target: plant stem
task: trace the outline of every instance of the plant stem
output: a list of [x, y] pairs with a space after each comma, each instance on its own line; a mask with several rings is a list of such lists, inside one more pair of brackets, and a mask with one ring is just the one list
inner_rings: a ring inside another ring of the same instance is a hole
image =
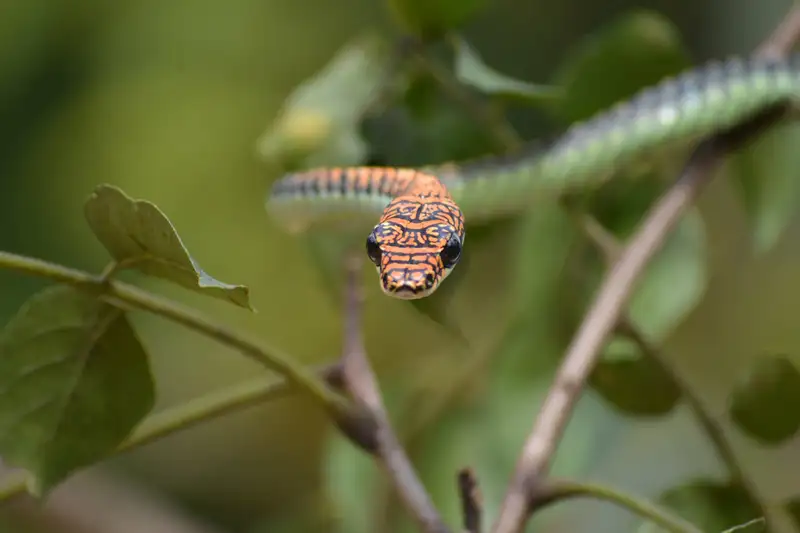
[[[286, 397], [296, 391], [296, 387], [284, 380], [276, 380], [272, 378], [258, 378], [234, 385], [164, 410], [149, 417], [120, 445], [117, 452], [124, 452], [142, 447], [164, 437], [195, 426], [212, 419], [268, 401]], [[28, 478], [24, 471], [15, 471], [5, 477], [0, 483], [0, 503], [25, 492]], [[331, 380], [341, 371], [339, 365], [331, 365], [319, 369], [317, 373], [322, 379]]]
[[308, 394], [337, 419], [347, 416], [351, 407], [346, 400], [301, 365], [274, 348], [265, 346], [241, 333], [214, 322], [191, 309], [128, 284], [101, 278], [85, 272], [37, 259], [0, 251], [0, 267], [31, 275], [47, 278], [57, 282], [69, 284], [79, 289], [102, 293], [114, 305], [118, 302], [174, 321], [235, 349], [264, 366], [282, 375], [291, 383]]
[[587, 497], [612, 503], [646, 519], [673, 533], [703, 533], [700, 529], [682, 518], [671, 513], [645, 500], [603, 485], [561, 480], [554, 480], [542, 485], [537, 494], [532, 505], [539, 509], [545, 506], [562, 500], [579, 497]]

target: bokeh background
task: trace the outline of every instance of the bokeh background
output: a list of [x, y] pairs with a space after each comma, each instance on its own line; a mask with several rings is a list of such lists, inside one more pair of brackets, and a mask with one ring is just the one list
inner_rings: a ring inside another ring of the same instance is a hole
[[[152, 200], [171, 218], [195, 258], [217, 279], [251, 286], [255, 315], [162, 283], [133, 276], [128, 279], [195, 306], [223, 322], [254, 333], [310, 365], [333, 361], [340, 346], [340, 310], [302, 241], [283, 232], [265, 213], [263, 199], [280, 169], [259, 155], [256, 145], [296, 86], [322, 69], [342, 47], [361, 34], [390, 35], [398, 31], [383, 1], [265, 0], [193, 1], [5, 0], [0, 13], [0, 248], [96, 272], [108, 257], [84, 223], [82, 204], [97, 183], [113, 183], [134, 197]], [[526, 242], [503, 235], [483, 241], [449, 305], [468, 343], [408, 305], [380, 296], [374, 278], [365, 276], [368, 298], [365, 325], [366, 344], [394, 418], [427, 485], [451, 524], [458, 519], [454, 471], [465, 464], [476, 467], [491, 518], [574, 322], [558, 320], [554, 309], [564, 294], [553, 288], [564, 266], [570, 232], [552, 208], [526, 226]], [[303, 399], [288, 399], [231, 415], [170, 437], [83, 472], [57, 489], [46, 506], [9, 506], [2, 515], [4, 531], [195, 531], [199, 532], [336, 531], [413, 531], [380, 471], [341, 440], [320, 412]], [[721, 418], [748, 473], [768, 500], [780, 502], [800, 494], [800, 447], [793, 441], [765, 450], [728, 423], [724, 410], [731, 386], [753, 359], [765, 353], [797, 354], [800, 350], [800, 259], [796, 219], [768, 253], [754, 253], [746, 218], [730, 184], [719, 180], [701, 199], [708, 235], [708, 285], [698, 303], [671, 332], [664, 348], [678, 372], [696, 387], [710, 411]], [[546, 84], [571, 46], [632, 8], [652, 10], [672, 20], [693, 62], [750, 51], [772, 29], [792, 3], [788, 0], [562, 1], [492, 0], [460, 30], [490, 66], [518, 78]], [[663, 416], [632, 417], [590, 390], [582, 400], [557, 459], [556, 473], [610, 483], [650, 498], [693, 478], [719, 479], [725, 470], [683, 404]], [[159, 409], [241, 381], [262, 370], [233, 352], [170, 323], [137, 313], [133, 319], [149, 352], [157, 381]], [[638, 528], [639, 520], [606, 504], [569, 502], [540, 515], [540, 531], [618, 531]], [[6, 321], [42, 281], [2, 271], [0, 313]], [[529, 110], [509, 113], [522, 134], [531, 139], [553, 125]], [[515, 257], [513, 272], [506, 270], [505, 257]]]

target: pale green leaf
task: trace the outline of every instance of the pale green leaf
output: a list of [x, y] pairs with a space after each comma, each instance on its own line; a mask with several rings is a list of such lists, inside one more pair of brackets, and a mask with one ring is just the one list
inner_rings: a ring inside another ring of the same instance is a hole
[[292, 167], [338, 166], [356, 165], [363, 162], [368, 149], [359, 129], [363, 115], [378, 94], [385, 77], [385, 66], [389, 61], [388, 47], [379, 39], [371, 37], [360, 37], [347, 44], [315, 75], [301, 83], [285, 101], [276, 119], [262, 135], [258, 141], [258, 149], [262, 158], [271, 163]]
[[132, 199], [117, 187], [105, 184], [97, 187], [85, 204], [85, 216], [93, 232], [115, 260], [127, 267], [134, 268], [148, 275], [167, 280], [204, 294], [225, 300], [245, 308], [252, 309], [249, 302], [249, 289], [245, 286], [227, 284], [215, 279], [205, 272], [189, 253], [171, 222], [159, 208], [148, 201]]
[[103, 459], [115, 450], [154, 406], [154, 387], [146, 353], [124, 313], [90, 295], [66, 286], [54, 286], [34, 295], [0, 333], [0, 456], [10, 464], [27, 469], [34, 477], [34, 493], [43, 493], [74, 471]]
[[750, 221], [756, 252], [764, 253], [773, 247], [795, 215], [800, 204], [800, 153], [797, 147], [800, 142], [800, 126], [793, 124], [785, 124], [756, 139], [753, 145], [733, 155], [731, 160], [731, 164], [742, 201]]
[[516, 79], [501, 73], [487, 65], [476, 51], [463, 39], [458, 38], [454, 40], [455, 54], [455, 62], [454, 69], [456, 77], [463, 83], [472, 87], [486, 94], [512, 100], [517, 100], [530, 104], [549, 104], [561, 95], [555, 87], [539, 85]]
[[641, 281], [632, 298], [629, 307], [630, 316], [640, 331], [652, 342], [659, 343], [698, 305], [704, 295], [707, 284], [707, 242], [704, 222], [698, 210], [690, 210], [680, 221], [663, 246], [648, 266]]

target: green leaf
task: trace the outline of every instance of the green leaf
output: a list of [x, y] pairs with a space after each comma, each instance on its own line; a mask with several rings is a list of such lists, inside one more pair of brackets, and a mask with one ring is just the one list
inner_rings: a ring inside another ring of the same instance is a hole
[[373, 458], [354, 445], [340, 434], [334, 433], [328, 440], [323, 467], [323, 481], [325, 494], [330, 506], [334, 524], [329, 531], [353, 533], [368, 533], [374, 531], [375, 513], [380, 507], [379, 503], [382, 497], [386, 497], [382, 482], [381, 472]]
[[730, 414], [734, 422], [747, 434], [765, 444], [778, 445], [795, 435], [800, 427], [800, 372], [788, 357], [781, 355], [766, 355], [758, 359], [736, 385], [731, 396]]
[[733, 155], [730, 163], [742, 202], [750, 221], [756, 251], [760, 253], [766, 252], [774, 246], [795, 214], [800, 200], [800, 154], [797, 147], [800, 142], [800, 126], [793, 124], [786, 124], [769, 131], [754, 141], [753, 145]]
[[208, 275], [190, 255], [171, 222], [159, 208], [148, 201], [132, 199], [117, 187], [105, 184], [97, 187], [85, 204], [85, 217], [96, 236], [115, 260], [127, 267], [134, 268], [148, 275], [167, 280], [204, 294], [228, 301], [245, 308], [252, 309], [249, 300], [249, 290], [246, 286], [223, 283]]
[[0, 455], [11, 464], [27, 469], [35, 478], [34, 493], [41, 494], [76, 470], [101, 460], [113, 452], [154, 406], [154, 386], [145, 351], [124, 313], [92, 296], [66, 286], [55, 286], [46, 289], [30, 298], [0, 334]]
[[652, 342], [659, 345], [674, 329], [701, 301], [707, 286], [707, 239], [704, 222], [698, 210], [693, 208], [685, 214], [660, 250], [649, 264], [639, 285], [632, 297], [629, 306], [630, 317], [639, 330]]
[[795, 525], [797, 530], [800, 530], [800, 498], [794, 498], [784, 503], [784, 507], [786, 511], [792, 519]]
[[608, 107], [631, 96], [644, 87], [654, 84], [668, 76], [676, 74], [688, 67], [690, 60], [677, 29], [668, 18], [657, 13], [645, 10], [637, 9], [620, 16], [599, 31], [592, 34], [570, 52], [559, 68], [554, 79], [554, 85], [561, 88], [563, 96], [557, 107], [557, 115], [568, 123], [583, 120]]
[[550, 104], [560, 96], [559, 91], [554, 87], [539, 85], [515, 79], [499, 72], [485, 64], [479, 54], [463, 39], [457, 37], [454, 41], [455, 53], [455, 63], [454, 67], [455, 75], [459, 81], [489, 95], [534, 105]]
[[460, 27], [485, 6], [487, 0], [388, 0], [388, 7], [399, 24], [406, 30], [427, 39], [434, 39], [440, 36], [448, 30]]
[[604, 399], [624, 413], [639, 416], [658, 416], [668, 414], [680, 400], [681, 390], [671, 377], [663, 371], [658, 362], [640, 352], [639, 348], [631, 341], [619, 337], [612, 340], [605, 350], [603, 359], [596, 367], [590, 377], [589, 384]]
[[378, 94], [385, 75], [385, 64], [390, 63], [386, 44], [376, 38], [366, 36], [355, 39], [342, 48], [317, 74], [301, 83], [285, 101], [276, 119], [262, 135], [258, 141], [258, 150], [264, 160], [285, 167], [347, 166], [361, 164], [366, 156], [368, 148], [360, 132], [360, 123], [365, 112]]
[[[758, 508], [741, 487], [708, 480], [701, 480], [674, 488], [664, 493], [660, 499], [660, 503], [673, 510], [680, 516], [697, 526], [701, 531], [714, 532], [722, 532], [741, 525], [760, 517]], [[644, 524], [639, 528], [637, 533], [653, 533], [665, 531], [661, 528], [649, 522]]]
[[370, 147], [370, 157], [383, 165], [419, 167], [449, 161], [459, 161], [485, 154], [492, 145], [491, 135], [482, 124], [478, 123], [464, 112], [463, 106], [445, 94], [436, 80], [425, 72], [415, 72], [402, 95], [379, 115], [367, 118], [363, 125], [363, 130]]

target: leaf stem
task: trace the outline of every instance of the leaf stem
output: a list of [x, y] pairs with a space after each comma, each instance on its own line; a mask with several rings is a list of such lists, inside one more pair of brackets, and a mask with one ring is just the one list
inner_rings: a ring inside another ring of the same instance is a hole
[[531, 505], [531, 511], [563, 500], [580, 497], [587, 497], [612, 503], [646, 519], [673, 533], [704, 533], [691, 523], [672, 513], [643, 499], [639, 499], [633, 495], [603, 485], [563, 480], [552, 480], [541, 486], [538, 490]]
[[249, 338], [243, 333], [234, 331], [203, 316], [192, 309], [125, 283], [103, 279], [82, 271], [38, 259], [0, 251], [0, 267], [31, 275], [47, 278], [57, 282], [69, 284], [79, 289], [104, 292], [106, 298], [113, 304], [122, 304], [166, 318], [203, 334], [221, 343], [231, 347], [264, 366], [282, 375], [291, 383], [312, 397], [328, 412], [338, 419], [349, 414], [350, 404], [304, 367], [276, 349]]

